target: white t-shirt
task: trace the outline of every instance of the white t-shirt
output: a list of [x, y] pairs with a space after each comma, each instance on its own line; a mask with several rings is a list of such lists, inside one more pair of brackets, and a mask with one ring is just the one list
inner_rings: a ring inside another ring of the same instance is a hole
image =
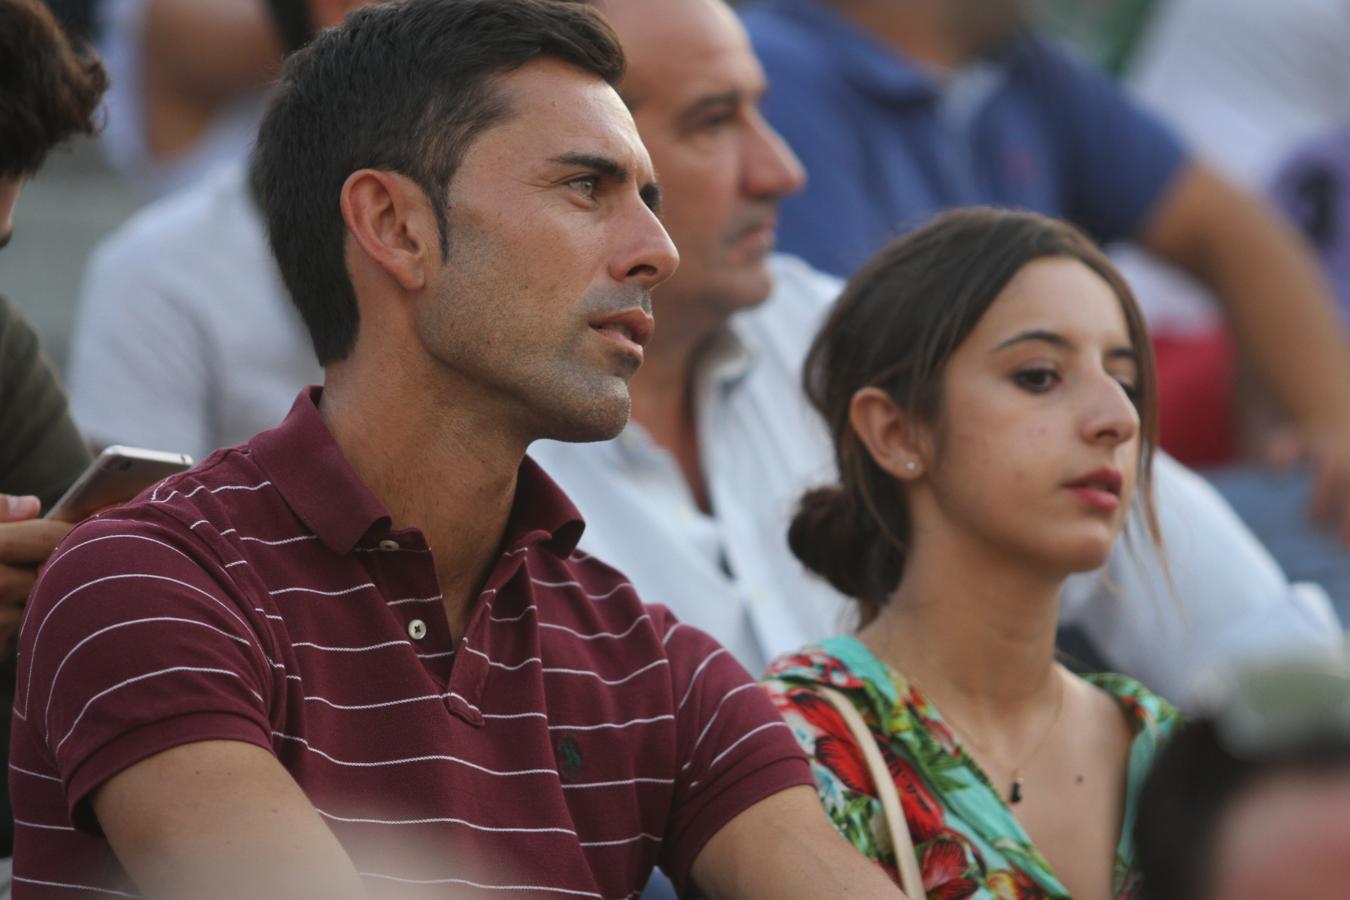
[[240, 163], [221, 168], [193, 187], [145, 207], [97, 248], [87, 270], [72, 339], [68, 377], [72, 414], [89, 440], [96, 445], [121, 444], [189, 453], [199, 460], [218, 447], [241, 443], [283, 419], [300, 387], [323, 380], [306, 331], [283, 286], [271, 254], [258, 210], [247, 192], [244, 165]]
[[[835, 480], [833, 455], [827, 434], [798, 387], [801, 360], [841, 284], [793, 257], [774, 258], [775, 293], [761, 307], [735, 316], [723, 343], [702, 359], [695, 396], [704, 468], [717, 517], [700, 512], [672, 455], [652, 442], [635, 421], [614, 441], [588, 444], [535, 443], [530, 452], [573, 498], [588, 522], [581, 546], [627, 573], [647, 601], [665, 603], [684, 620], [713, 634], [748, 668], [758, 672], [771, 657], [848, 628], [849, 603], [806, 572], [785, 544], [788, 516], [805, 488]], [[309, 342], [276, 271], [239, 167], [144, 210], [100, 248], [91, 267], [72, 357], [72, 411], [92, 438], [204, 454], [217, 446], [236, 444], [282, 420], [299, 387], [320, 377]], [[1118, 548], [1105, 572], [1072, 580], [1064, 601], [1064, 619], [1080, 624], [1113, 665], [1170, 697], [1185, 700], [1199, 676], [1219, 666], [1284, 651], [1305, 652], [1339, 645], [1339, 628], [1324, 596], [1297, 592], [1223, 501], [1203, 480], [1161, 457], [1154, 474], [1176, 598], [1146, 538]]]

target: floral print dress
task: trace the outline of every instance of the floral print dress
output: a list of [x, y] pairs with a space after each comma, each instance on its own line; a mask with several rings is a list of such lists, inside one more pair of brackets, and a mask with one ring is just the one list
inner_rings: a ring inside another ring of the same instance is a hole
[[[812, 688], [821, 684], [835, 688], [851, 700], [873, 732], [897, 786], [929, 900], [1070, 898], [1043, 855], [1035, 848], [998, 791], [924, 696], [853, 637], [836, 637], [774, 661], [765, 674], [765, 687], [810, 757], [822, 802], [835, 827], [869, 858], [877, 862], [899, 883], [896, 861], [879, 800], [874, 795], [864, 759], [841, 715]], [[1114, 896], [1121, 900], [1138, 895], [1132, 836], [1136, 797], [1161, 743], [1181, 722], [1177, 710], [1130, 678], [1111, 674], [1089, 676], [1087, 680], [1116, 698], [1135, 724], [1129, 755], [1125, 810], [1115, 863]]]

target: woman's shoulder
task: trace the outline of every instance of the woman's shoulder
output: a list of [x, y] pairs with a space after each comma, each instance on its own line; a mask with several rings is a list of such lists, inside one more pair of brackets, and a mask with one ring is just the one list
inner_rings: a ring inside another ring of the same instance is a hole
[[869, 650], [862, 642], [851, 636], [835, 636], [778, 657], [770, 663], [761, 679], [770, 693], [783, 692], [793, 688], [817, 689], [823, 687], [834, 689], [858, 701], [861, 693], [878, 694], [894, 704], [905, 687], [897, 684], [899, 676]]
[[1138, 681], [1126, 675], [1108, 672], [1081, 676], [1089, 683], [1106, 693], [1122, 708], [1137, 734], [1149, 735], [1157, 739], [1165, 739], [1183, 720], [1182, 713], [1166, 699], [1155, 693]]

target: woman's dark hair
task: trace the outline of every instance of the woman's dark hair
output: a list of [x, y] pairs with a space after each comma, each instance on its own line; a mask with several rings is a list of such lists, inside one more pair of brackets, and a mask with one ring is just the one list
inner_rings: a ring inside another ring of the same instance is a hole
[[425, 192], [437, 221], [442, 255], [449, 247], [448, 185], [472, 141], [489, 127], [511, 117], [512, 111], [495, 80], [537, 59], [557, 59], [616, 86], [626, 65], [618, 38], [600, 14], [580, 3], [563, 0], [393, 0], [356, 9], [340, 26], [326, 30], [287, 59], [279, 88], [261, 125], [253, 158], [252, 181], [281, 275], [309, 331], [320, 364], [345, 359], [355, 344], [359, 323], [356, 300], [345, 262], [346, 227], [338, 199], [348, 175], [364, 167], [404, 174]]
[[108, 82], [100, 59], [82, 42], [70, 40], [45, 4], [36, 0], [0, 0], [0, 178], [14, 178], [34, 175], [51, 149], [76, 133], [93, 134], [97, 129], [94, 115]]
[[895, 479], [875, 463], [850, 424], [850, 404], [856, 392], [870, 385], [884, 389], [910, 415], [930, 424], [938, 420], [944, 366], [1015, 274], [1031, 261], [1051, 256], [1078, 260], [1101, 277], [1118, 297], [1138, 363], [1135, 403], [1141, 419], [1141, 450], [1138, 487], [1153, 540], [1160, 540], [1149, 480], [1152, 449], [1156, 442], [1156, 391], [1153, 359], [1142, 316], [1127, 284], [1098, 248], [1072, 225], [1032, 213], [979, 208], [953, 209], [887, 247], [851, 279], [808, 353], [803, 372], [805, 392], [832, 432], [841, 484], [812, 490], [804, 498], [787, 534], [790, 546], [800, 561], [843, 593], [858, 599], [863, 624], [874, 618], [901, 580], [910, 536], [909, 514]]

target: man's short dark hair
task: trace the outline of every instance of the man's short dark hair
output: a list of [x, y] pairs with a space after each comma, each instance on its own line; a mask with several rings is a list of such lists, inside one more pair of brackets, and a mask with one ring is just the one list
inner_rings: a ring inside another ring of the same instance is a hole
[[495, 87], [496, 78], [539, 58], [555, 58], [617, 85], [624, 71], [624, 58], [618, 39], [599, 13], [569, 0], [399, 0], [361, 8], [288, 59], [279, 89], [262, 124], [253, 161], [253, 181], [282, 277], [308, 328], [321, 365], [346, 358], [354, 346], [359, 323], [355, 295], [344, 260], [346, 229], [339, 207], [340, 191], [349, 174], [364, 167], [397, 172], [417, 183], [429, 198], [437, 222], [443, 256], [449, 247], [448, 185], [473, 138], [510, 114], [508, 104]]
[[34, 175], [52, 148], [76, 133], [92, 134], [96, 129], [94, 114], [108, 81], [99, 59], [83, 44], [73, 44], [49, 10], [40, 0], [0, 0], [0, 178], [19, 178]]

